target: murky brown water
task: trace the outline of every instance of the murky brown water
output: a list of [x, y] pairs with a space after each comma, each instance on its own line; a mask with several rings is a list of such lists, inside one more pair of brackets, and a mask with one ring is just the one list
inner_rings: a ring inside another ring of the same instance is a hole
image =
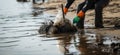
[[[34, 11], [41, 11], [37, 9], [33, 9], [32, 4], [31, 2], [21, 3], [23, 2], [18, 2], [15, 0], [1, 0], [0, 3], [0, 55], [111, 55], [119, 55], [120, 53], [118, 49], [117, 51], [119, 52], [113, 52], [111, 47], [111, 43], [120, 43], [120, 39], [119, 38], [116, 40], [117, 37], [111, 36], [112, 35], [102, 34], [98, 32], [103, 30], [101, 30], [89, 29], [80, 31], [80, 32], [65, 34], [52, 35], [38, 34], [38, 32], [37, 32], [42, 22], [46, 22], [46, 19], [53, 19], [54, 15], [43, 13], [45, 12], [38, 13], [40, 14], [36, 16], [32, 15], [36, 12]], [[113, 31], [111, 29], [107, 29], [105, 30], [109, 30]]]

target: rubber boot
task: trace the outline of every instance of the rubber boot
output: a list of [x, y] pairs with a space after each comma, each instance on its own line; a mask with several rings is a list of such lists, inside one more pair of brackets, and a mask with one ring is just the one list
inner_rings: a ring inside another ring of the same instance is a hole
[[103, 20], [102, 18], [95, 18], [95, 27], [98, 28], [104, 28], [103, 23], [102, 19]]

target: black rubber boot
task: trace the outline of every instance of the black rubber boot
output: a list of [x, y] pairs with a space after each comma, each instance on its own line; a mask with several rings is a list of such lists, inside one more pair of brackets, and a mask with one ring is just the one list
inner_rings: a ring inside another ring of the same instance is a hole
[[102, 19], [103, 20], [102, 18], [95, 18], [95, 27], [98, 28], [104, 28], [103, 23]]

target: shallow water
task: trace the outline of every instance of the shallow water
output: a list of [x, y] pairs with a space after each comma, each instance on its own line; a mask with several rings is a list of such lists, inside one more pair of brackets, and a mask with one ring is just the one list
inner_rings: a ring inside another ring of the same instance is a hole
[[[99, 48], [99, 46], [96, 46], [96, 43], [100, 42], [101, 39], [105, 39], [106, 41], [103, 42], [104, 45], [108, 45], [104, 47], [110, 48], [109, 47], [109, 46], [112, 42], [110, 40], [107, 36], [111, 37], [109, 35], [105, 36], [104, 36], [101, 34], [99, 34], [99, 30], [95, 30], [95, 29], [91, 31], [92, 30], [84, 30], [79, 32], [66, 34], [50, 35], [40, 34], [39, 35], [38, 30], [40, 26], [43, 22], [47, 22], [47, 19], [53, 19], [54, 15], [44, 13], [42, 10], [34, 9], [33, 10], [33, 6], [31, 2], [18, 2], [15, 0], [1, 0], [0, 3], [0, 55], [97, 55], [95, 54], [101, 55], [112, 54], [114, 55], [114, 53], [112, 53], [109, 51], [102, 51], [107, 48]], [[42, 12], [37, 15], [38, 16], [34, 16], [35, 11], [40, 11]], [[113, 42], [116, 42], [117, 42], [117, 41], [113, 39]]]

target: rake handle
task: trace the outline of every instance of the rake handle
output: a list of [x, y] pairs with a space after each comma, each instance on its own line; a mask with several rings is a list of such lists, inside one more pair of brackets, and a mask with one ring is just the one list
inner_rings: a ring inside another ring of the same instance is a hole
[[62, 12], [63, 18], [65, 21], [65, 17], [63, 8], [63, 4], [61, 4]]

